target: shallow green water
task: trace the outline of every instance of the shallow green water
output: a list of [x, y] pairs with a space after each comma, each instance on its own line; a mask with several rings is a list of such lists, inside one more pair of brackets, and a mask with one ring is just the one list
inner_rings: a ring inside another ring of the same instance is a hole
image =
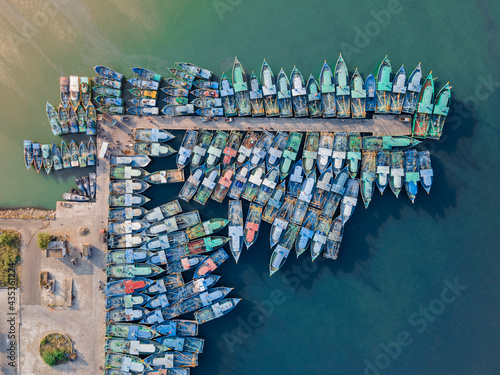
[[[281, 272], [268, 278], [268, 225], [262, 227], [258, 242], [242, 255], [238, 267], [231, 259], [218, 270], [223, 277], [219, 285], [236, 287], [232, 294], [244, 299], [229, 316], [201, 327], [200, 332], [207, 340], [199, 365], [192, 374], [297, 374], [301, 373], [354, 374], [497, 374], [500, 368], [496, 353], [498, 346], [498, 302], [495, 291], [499, 281], [498, 230], [498, 205], [499, 167], [497, 105], [500, 98], [498, 8], [493, 1], [445, 1], [427, 5], [414, 1], [401, 5], [396, 2], [376, 3], [369, 1], [342, 4], [319, 2], [217, 0], [212, 2], [118, 1], [107, 2], [58, 0], [25, 4], [9, 1], [1, 3], [0, 94], [2, 121], [0, 139], [0, 207], [33, 206], [53, 208], [63, 192], [67, 191], [76, 173], [71, 171], [48, 176], [25, 170], [22, 154], [22, 139], [50, 142], [58, 137], [52, 137], [44, 111], [45, 101], [58, 102], [58, 76], [63, 74], [92, 75], [92, 65], [103, 64], [127, 74], [131, 66], [144, 66], [164, 74], [174, 61], [193, 61], [218, 73], [230, 69], [235, 54], [248, 70], [259, 70], [264, 56], [276, 73], [282, 65], [289, 73], [295, 63], [304, 76], [317, 75], [325, 58], [333, 66], [341, 50], [351, 73], [357, 67], [364, 76], [374, 72], [384, 55], [388, 54], [395, 71], [402, 63], [410, 71], [421, 61], [425, 73], [432, 69], [438, 88], [449, 80], [453, 86], [453, 103], [442, 141], [424, 143], [421, 148], [431, 149], [435, 177], [430, 196], [420, 192], [413, 206], [403, 193], [398, 200], [389, 192], [381, 197], [377, 192], [368, 210], [358, 207], [346, 228], [339, 261], [310, 264], [305, 258], [289, 259]], [[146, 193], [160, 203], [176, 196], [179, 188], [155, 188]], [[225, 206], [212, 202], [202, 212], [203, 219], [225, 214]], [[444, 289], [453, 279], [468, 287], [457, 295]], [[152, 170], [171, 164], [172, 160], [153, 163]], [[391, 344], [399, 339], [403, 346]]]

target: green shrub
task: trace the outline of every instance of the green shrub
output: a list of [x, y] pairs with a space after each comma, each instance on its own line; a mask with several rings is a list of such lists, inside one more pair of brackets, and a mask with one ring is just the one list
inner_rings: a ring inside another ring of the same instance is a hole
[[[0, 234], [0, 286], [5, 287], [9, 286], [14, 287], [18, 287], [18, 274], [16, 265], [19, 263], [20, 257], [20, 233], [13, 230], [2, 230]], [[14, 272], [12, 269], [13, 265], [16, 267]]]
[[44, 361], [47, 365], [52, 366], [57, 365], [57, 364], [66, 362], [66, 353], [64, 350], [56, 349], [54, 350], [49, 352], [45, 352], [42, 357]]
[[40, 249], [42, 250], [46, 250], [50, 241], [52, 240], [53, 236], [48, 233], [44, 232], [39, 232], [37, 236], [37, 243]]
[[20, 244], [20, 233], [15, 231], [9, 230], [4, 230], [0, 235], [0, 245], [4, 245], [5, 246], [18, 248]]

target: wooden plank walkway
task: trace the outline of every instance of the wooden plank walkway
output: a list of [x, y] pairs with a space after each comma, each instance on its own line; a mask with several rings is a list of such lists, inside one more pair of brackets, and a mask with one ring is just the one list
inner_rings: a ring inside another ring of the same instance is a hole
[[[130, 116], [111, 116], [116, 120], [131, 129], [140, 128], [161, 128], [171, 130], [198, 130], [202, 129], [213, 130], [235, 130], [246, 131], [250, 130], [259, 131], [267, 130], [272, 131], [295, 131], [302, 132], [317, 131], [370, 133], [377, 136], [386, 135], [411, 135], [411, 116], [383, 115], [376, 116], [372, 119], [327, 119], [319, 118], [315, 119], [307, 118], [243, 118], [237, 117], [228, 122], [223, 117], [216, 121], [202, 121], [200, 117], [194, 116], [185, 116], [172, 118], [164, 116]], [[111, 122], [110, 116], [106, 116], [106, 121]]]

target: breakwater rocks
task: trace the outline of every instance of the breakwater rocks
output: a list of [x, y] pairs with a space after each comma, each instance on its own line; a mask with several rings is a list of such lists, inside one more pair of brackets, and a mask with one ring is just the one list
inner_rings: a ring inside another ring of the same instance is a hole
[[50, 220], [55, 220], [56, 210], [49, 210], [30, 208], [21, 208], [19, 209], [0, 209], [0, 219], [29, 219]]

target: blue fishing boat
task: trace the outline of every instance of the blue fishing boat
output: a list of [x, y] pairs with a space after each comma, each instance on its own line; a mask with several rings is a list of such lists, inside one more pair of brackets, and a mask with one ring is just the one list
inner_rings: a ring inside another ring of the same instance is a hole
[[144, 79], [149, 80], [160, 82], [161, 82], [162, 76], [150, 70], [140, 67], [134, 67], [130, 69], [138, 76]]
[[365, 83], [366, 99], [365, 105], [366, 107], [366, 111], [369, 112], [374, 112], [376, 107], [376, 82], [375, 78], [371, 73], [366, 79]]
[[123, 74], [117, 72], [104, 66], [100, 65], [94, 67], [95, 72], [99, 75], [106, 78], [112, 79], [118, 81], [122, 81], [123, 79]]
[[420, 62], [411, 74], [408, 80], [407, 88], [402, 110], [403, 113], [413, 114], [415, 110], [422, 87], [421, 79], [422, 81], [422, 74], [421, 65]]

